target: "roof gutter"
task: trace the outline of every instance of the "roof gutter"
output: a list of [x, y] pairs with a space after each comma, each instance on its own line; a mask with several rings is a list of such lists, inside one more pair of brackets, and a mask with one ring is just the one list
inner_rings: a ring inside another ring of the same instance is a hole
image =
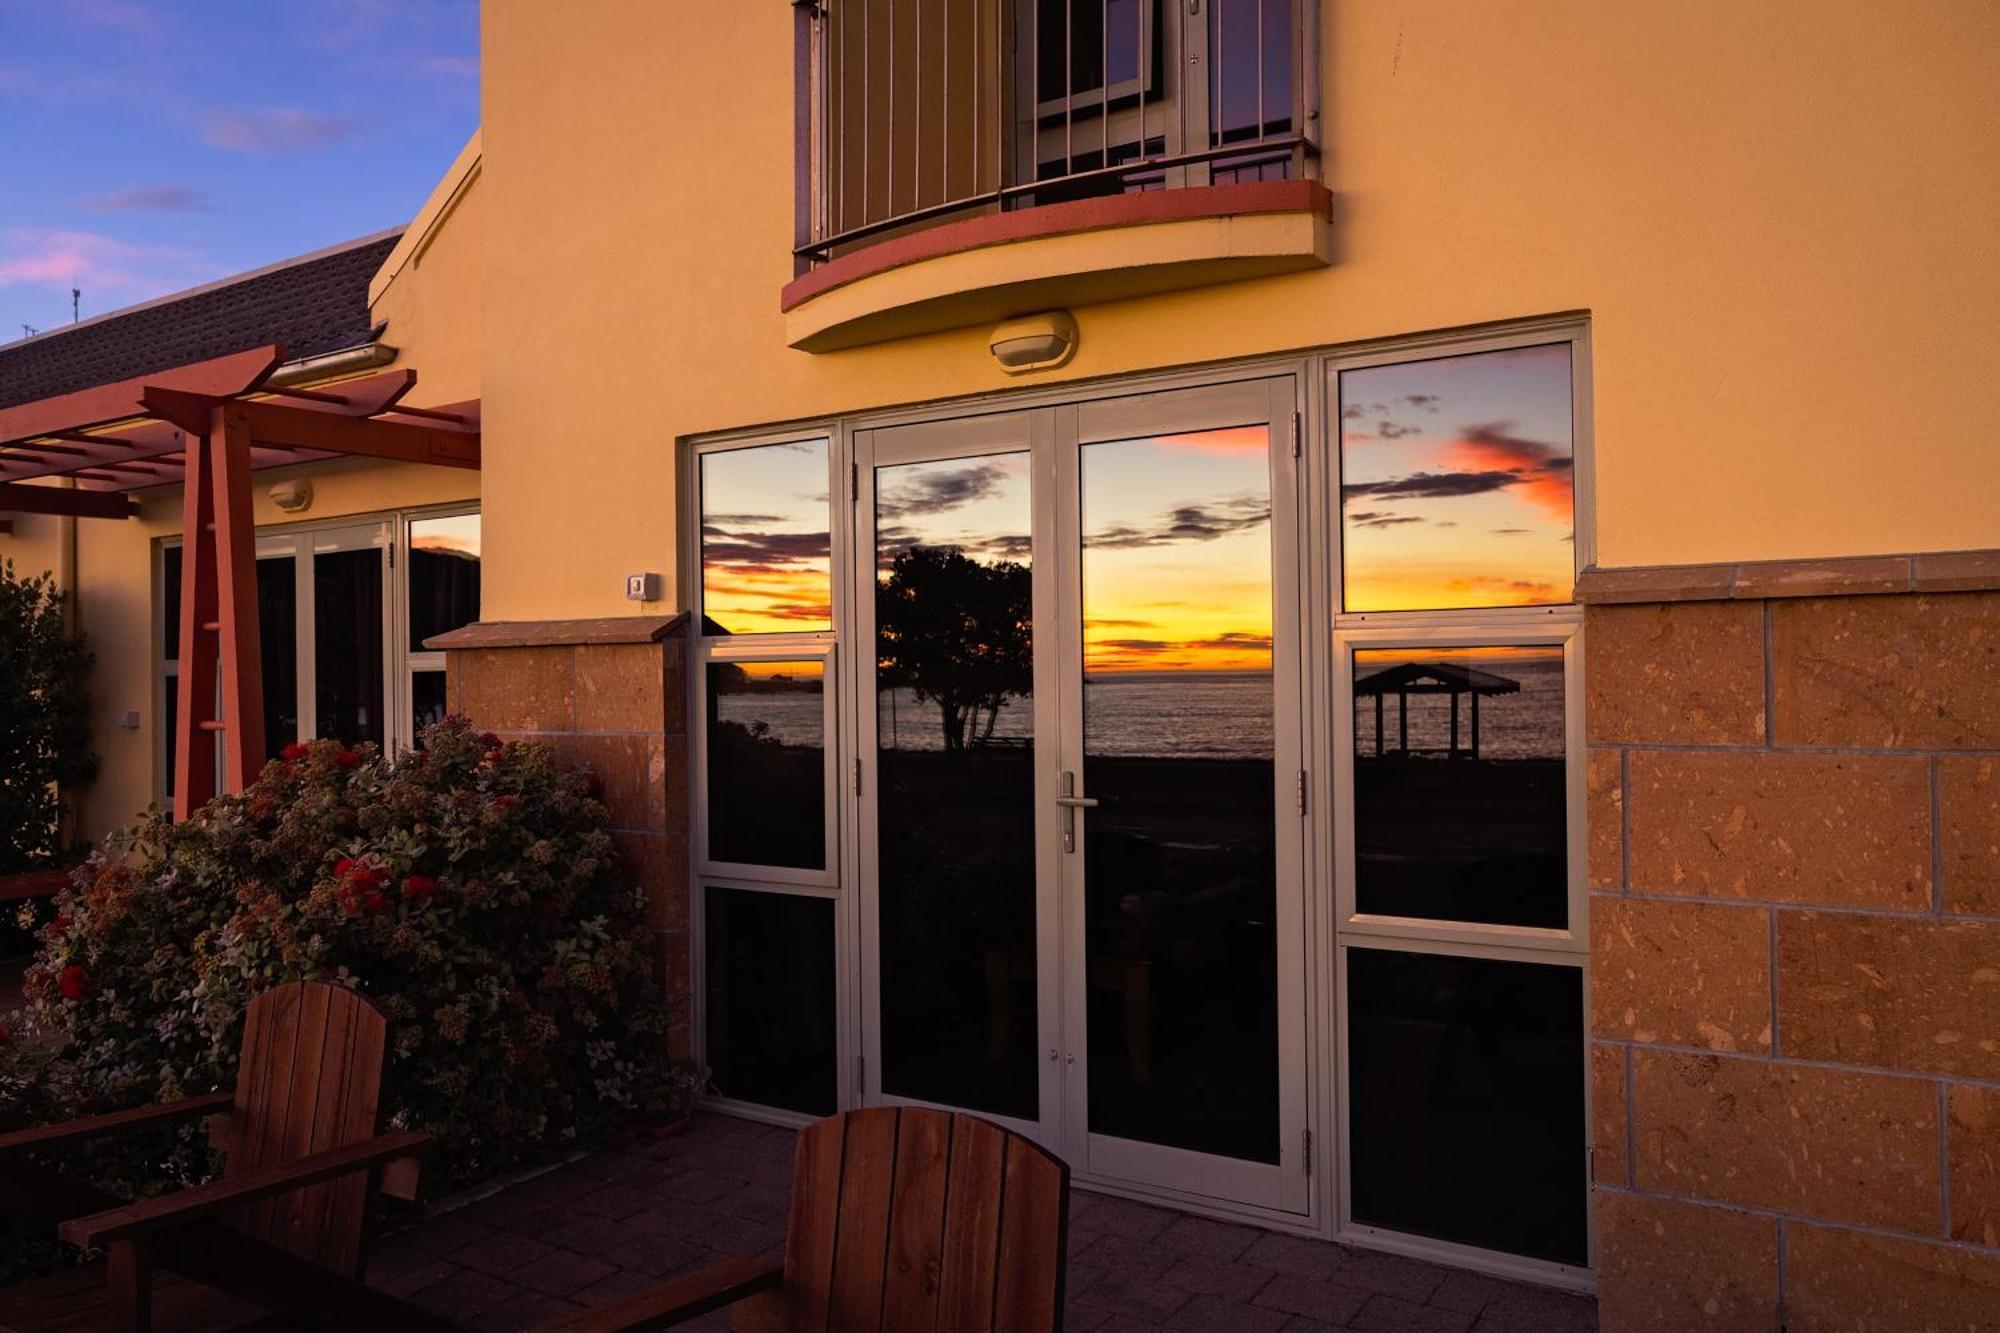
[[399, 354], [399, 348], [377, 341], [284, 362], [268, 375], [260, 387], [282, 387], [302, 384], [379, 368], [393, 362]]

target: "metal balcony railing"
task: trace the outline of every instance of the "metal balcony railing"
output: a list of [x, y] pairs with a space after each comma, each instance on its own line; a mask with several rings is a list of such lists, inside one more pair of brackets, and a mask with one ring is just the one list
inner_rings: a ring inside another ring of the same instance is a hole
[[896, 231], [952, 218], [1125, 192], [1306, 176], [1316, 171], [1316, 38], [1312, 0], [807, 0], [800, 57], [801, 204], [796, 255], [806, 264], [818, 263]]

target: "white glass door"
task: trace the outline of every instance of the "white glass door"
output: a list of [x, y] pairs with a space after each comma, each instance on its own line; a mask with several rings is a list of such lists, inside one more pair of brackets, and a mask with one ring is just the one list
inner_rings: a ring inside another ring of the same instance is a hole
[[1084, 1179], [1293, 1213], [1307, 1210], [1300, 684], [1292, 443], [1296, 381], [1281, 378], [868, 431], [857, 434], [855, 623], [863, 649], [856, 712], [863, 1100], [948, 1105], [1007, 1122], [1059, 1151]]
[[858, 435], [856, 622], [862, 665], [857, 714], [864, 1096], [869, 1100], [915, 1102], [973, 1111], [1054, 1145], [1060, 1105], [1054, 772], [1054, 673], [1053, 472], [1048, 413], [1009, 413]]
[[1310, 1200], [1305, 1082], [1302, 759], [1293, 469], [1294, 381], [1274, 379], [1082, 404], [1059, 412], [1061, 745], [1057, 777], [1065, 954], [1065, 1046], [1082, 1072], [1065, 1081], [1067, 1145], [1074, 1167], [1092, 1177], [1146, 1184], [1264, 1208], [1304, 1213]]

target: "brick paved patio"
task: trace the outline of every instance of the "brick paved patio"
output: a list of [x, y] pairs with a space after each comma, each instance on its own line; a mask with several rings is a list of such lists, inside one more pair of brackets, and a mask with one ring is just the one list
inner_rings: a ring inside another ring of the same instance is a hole
[[[382, 1240], [371, 1267], [371, 1280], [476, 1329], [519, 1330], [628, 1294], [670, 1275], [725, 1256], [782, 1249], [792, 1150], [791, 1132], [721, 1116], [704, 1116], [691, 1133], [656, 1143], [597, 1154], [432, 1216], [418, 1226]], [[1067, 1328], [1075, 1333], [1152, 1333], [1155, 1329], [1249, 1333], [1573, 1333], [1598, 1327], [1594, 1301], [1407, 1259], [1261, 1231], [1078, 1191], [1072, 1196]], [[726, 1330], [726, 1317], [717, 1313], [683, 1327]]]

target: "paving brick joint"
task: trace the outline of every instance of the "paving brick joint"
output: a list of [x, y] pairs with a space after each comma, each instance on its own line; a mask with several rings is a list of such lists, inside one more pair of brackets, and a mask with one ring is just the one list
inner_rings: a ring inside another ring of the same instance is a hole
[[[525, 1330], [635, 1293], [660, 1280], [735, 1255], [783, 1252], [793, 1145], [791, 1131], [728, 1117], [704, 1114], [688, 1133], [668, 1139], [599, 1152], [446, 1211], [381, 1240], [370, 1267], [369, 1280], [475, 1330]], [[1322, 1333], [1595, 1333], [1596, 1303], [1587, 1298], [1408, 1258], [1276, 1233], [1077, 1190], [1071, 1196], [1066, 1328], [1071, 1333]], [[679, 1327], [717, 1331], [729, 1328], [726, 1311]]]

